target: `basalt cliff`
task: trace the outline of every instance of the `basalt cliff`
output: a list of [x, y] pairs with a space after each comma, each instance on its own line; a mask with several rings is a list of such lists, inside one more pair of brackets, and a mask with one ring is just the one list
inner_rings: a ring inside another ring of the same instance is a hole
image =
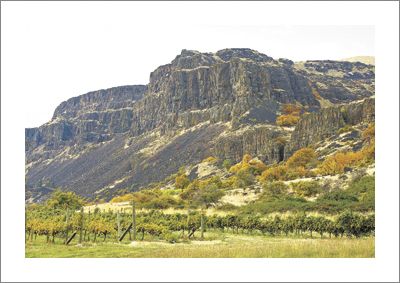
[[[109, 199], [121, 189], [132, 191], [139, 190], [163, 180], [184, 166], [190, 171], [191, 167], [210, 155], [222, 160], [239, 161], [246, 152], [268, 164], [283, 161], [299, 148], [320, 143], [336, 136], [339, 129], [347, 125], [360, 125], [374, 121], [374, 95], [375, 71], [374, 66], [358, 62], [334, 61], [329, 60], [296, 62], [285, 59], [275, 59], [250, 49], [225, 49], [214, 53], [202, 53], [195, 51], [184, 50], [170, 63], [159, 67], [150, 74], [150, 82], [146, 85], [124, 86], [95, 91], [72, 98], [60, 104], [56, 109], [51, 121], [37, 128], [25, 128], [26, 158], [26, 201], [39, 201], [46, 198], [46, 194], [58, 187], [75, 192], [88, 198], [99, 197]], [[278, 125], [277, 118], [283, 114], [284, 105], [294, 105], [301, 109], [298, 122], [292, 126]]]

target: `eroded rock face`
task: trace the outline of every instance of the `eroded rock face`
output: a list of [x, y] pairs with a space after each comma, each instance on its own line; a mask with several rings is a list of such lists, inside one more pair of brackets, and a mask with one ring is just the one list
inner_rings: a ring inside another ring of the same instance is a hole
[[[125, 86], [91, 92], [65, 101], [58, 106], [51, 121], [37, 128], [25, 129], [26, 139], [27, 186], [32, 187], [44, 178], [50, 178], [54, 185], [81, 192], [90, 197], [96, 192], [112, 191], [117, 188], [139, 188], [164, 176], [183, 165], [187, 165], [213, 154], [222, 159], [240, 160], [245, 152], [268, 162], [279, 162], [294, 150], [324, 137], [346, 124], [374, 119], [373, 102], [346, 105], [339, 108], [327, 108], [338, 104], [361, 100], [374, 95], [374, 66], [357, 63], [330, 61], [311, 61], [296, 63], [286, 59], [277, 60], [250, 49], [225, 49], [214, 53], [203, 53], [196, 51], [184, 50], [170, 63], [159, 67], [150, 74], [149, 85]], [[301, 104], [310, 112], [316, 112], [303, 117], [294, 131], [275, 126], [275, 121], [283, 103]], [[182, 147], [187, 152], [185, 159], [171, 157], [182, 153]], [[181, 133], [185, 144], [173, 143]], [[164, 160], [161, 169], [155, 169], [159, 160]], [[150, 159], [149, 152], [158, 158]], [[148, 144], [159, 144], [153, 148]], [[198, 143], [200, 136], [203, 144]], [[174, 165], [167, 158], [172, 158]]]
[[311, 145], [328, 138], [333, 135], [337, 134], [338, 130], [346, 125], [355, 125], [361, 123], [369, 123], [375, 121], [375, 99], [371, 98], [360, 102], [355, 102], [348, 104], [327, 108], [315, 113], [311, 113], [302, 117], [296, 126], [291, 136], [290, 143], [286, 148], [285, 154], [285, 158], [289, 158], [295, 150]]
[[253, 157], [257, 157], [261, 160], [265, 161], [268, 163], [279, 162], [284, 159], [284, 148], [285, 142], [289, 140], [291, 134], [280, 127], [266, 126], [259, 126], [257, 127], [249, 127], [239, 131], [233, 132], [220, 136], [215, 142], [213, 150], [215, 156], [221, 159], [229, 159], [236, 162], [240, 161], [244, 154], [249, 154]]

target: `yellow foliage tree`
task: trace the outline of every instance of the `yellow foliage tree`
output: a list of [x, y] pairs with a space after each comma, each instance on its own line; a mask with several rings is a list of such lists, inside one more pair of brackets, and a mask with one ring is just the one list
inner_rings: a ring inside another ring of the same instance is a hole
[[276, 120], [276, 124], [280, 126], [293, 126], [297, 124], [300, 118], [299, 116], [290, 114], [288, 115], [282, 115], [278, 116]]
[[207, 158], [202, 161], [203, 162], [207, 162], [211, 164], [215, 164], [218, 160], [216, 157], [212, 156], [211, 156]]
[[310, 148], [311, 147], [307, 147], [298, 150], [288, 159], [286, 163], [289, 168], [302, 167], [307, 167], [312, 164], [316, 162], [317, 155], [314, 149]]
[[367, 128], [363, 131], [362, 136], [363, 140], [370, 142], [375, 139], [375, 125], [374, 123], [370, 123]]
[[291, 115], [290, 114], [299, 116], [302, 109], [302, 107], [295, 104], [284, 104], [282, 108], [282, 112], [287, 115]]
[[272, 166], [264, 171], [263, 172], [259, 178], [259, 180], [263, 182], [268, 181], [275, 181], [284, 180], [287, 172], [287, 170], [286, 166], [282, 165], [274, 165], [276, 166]]

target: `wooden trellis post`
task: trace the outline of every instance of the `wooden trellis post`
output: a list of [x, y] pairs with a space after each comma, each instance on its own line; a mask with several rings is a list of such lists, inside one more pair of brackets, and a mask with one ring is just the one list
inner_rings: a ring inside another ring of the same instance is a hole
[[118, 231], [117, 237], [118, 239], [121, 235], [121, 227], [120, 214], [118, 209], [117, 214], [117, 227]]
[[136, 202], [132, 201], [132, 222], [133, 236], [133, 240], [136, 241], [136, 210], [135, 203]]
[[68, 235], [69, 231], [68, 227], [69, 215], [69, 210], [67, 207], [66, 212], [66, 230], [65, 243], [67, 243], [68, 239]]
[[204, 210], [202, 207], [201, 212], [201, 239], [204, 239]]
[[79, 243], [82, 243], [83, 234], [84, 218], [84, 212], [83, 207], [81, 207], [80, 214], [80, 222], [79, 237]]

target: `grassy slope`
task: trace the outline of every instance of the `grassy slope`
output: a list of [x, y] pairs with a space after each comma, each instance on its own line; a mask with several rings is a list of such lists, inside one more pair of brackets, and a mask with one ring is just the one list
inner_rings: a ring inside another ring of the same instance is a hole
[[298, 238], [272, 237], [257, 235], [237, 235], [229, 233], [211, 233], [206, 233], [206, 238], [210, 241], [194, 241], [187, 243], [170, 244], [165, 242], [158, 242], [140, 241], [132, 243], [114, 243], [110, 242], [86, 243], [82, 246], [76, 244], [76, 242], [69, 246], [65, 246], [59, 241], [54, 244], [46, 244], [44, 236], [39, 238], [33, 242], [27, 242], [26, 247], [26, 257], [30, 258], [35, 257], [144, 257], [173, 257], [214, 258], [218, 257], [225, 258], [235, 257], [240, 258], [251, 257], [249, 258], [273, 257], [277, 258], [320, 257], [334, 258], [339, 257], [374, 257], [375, 249], [375, 237], [355, 239], [341, 238], [343, 239]]

